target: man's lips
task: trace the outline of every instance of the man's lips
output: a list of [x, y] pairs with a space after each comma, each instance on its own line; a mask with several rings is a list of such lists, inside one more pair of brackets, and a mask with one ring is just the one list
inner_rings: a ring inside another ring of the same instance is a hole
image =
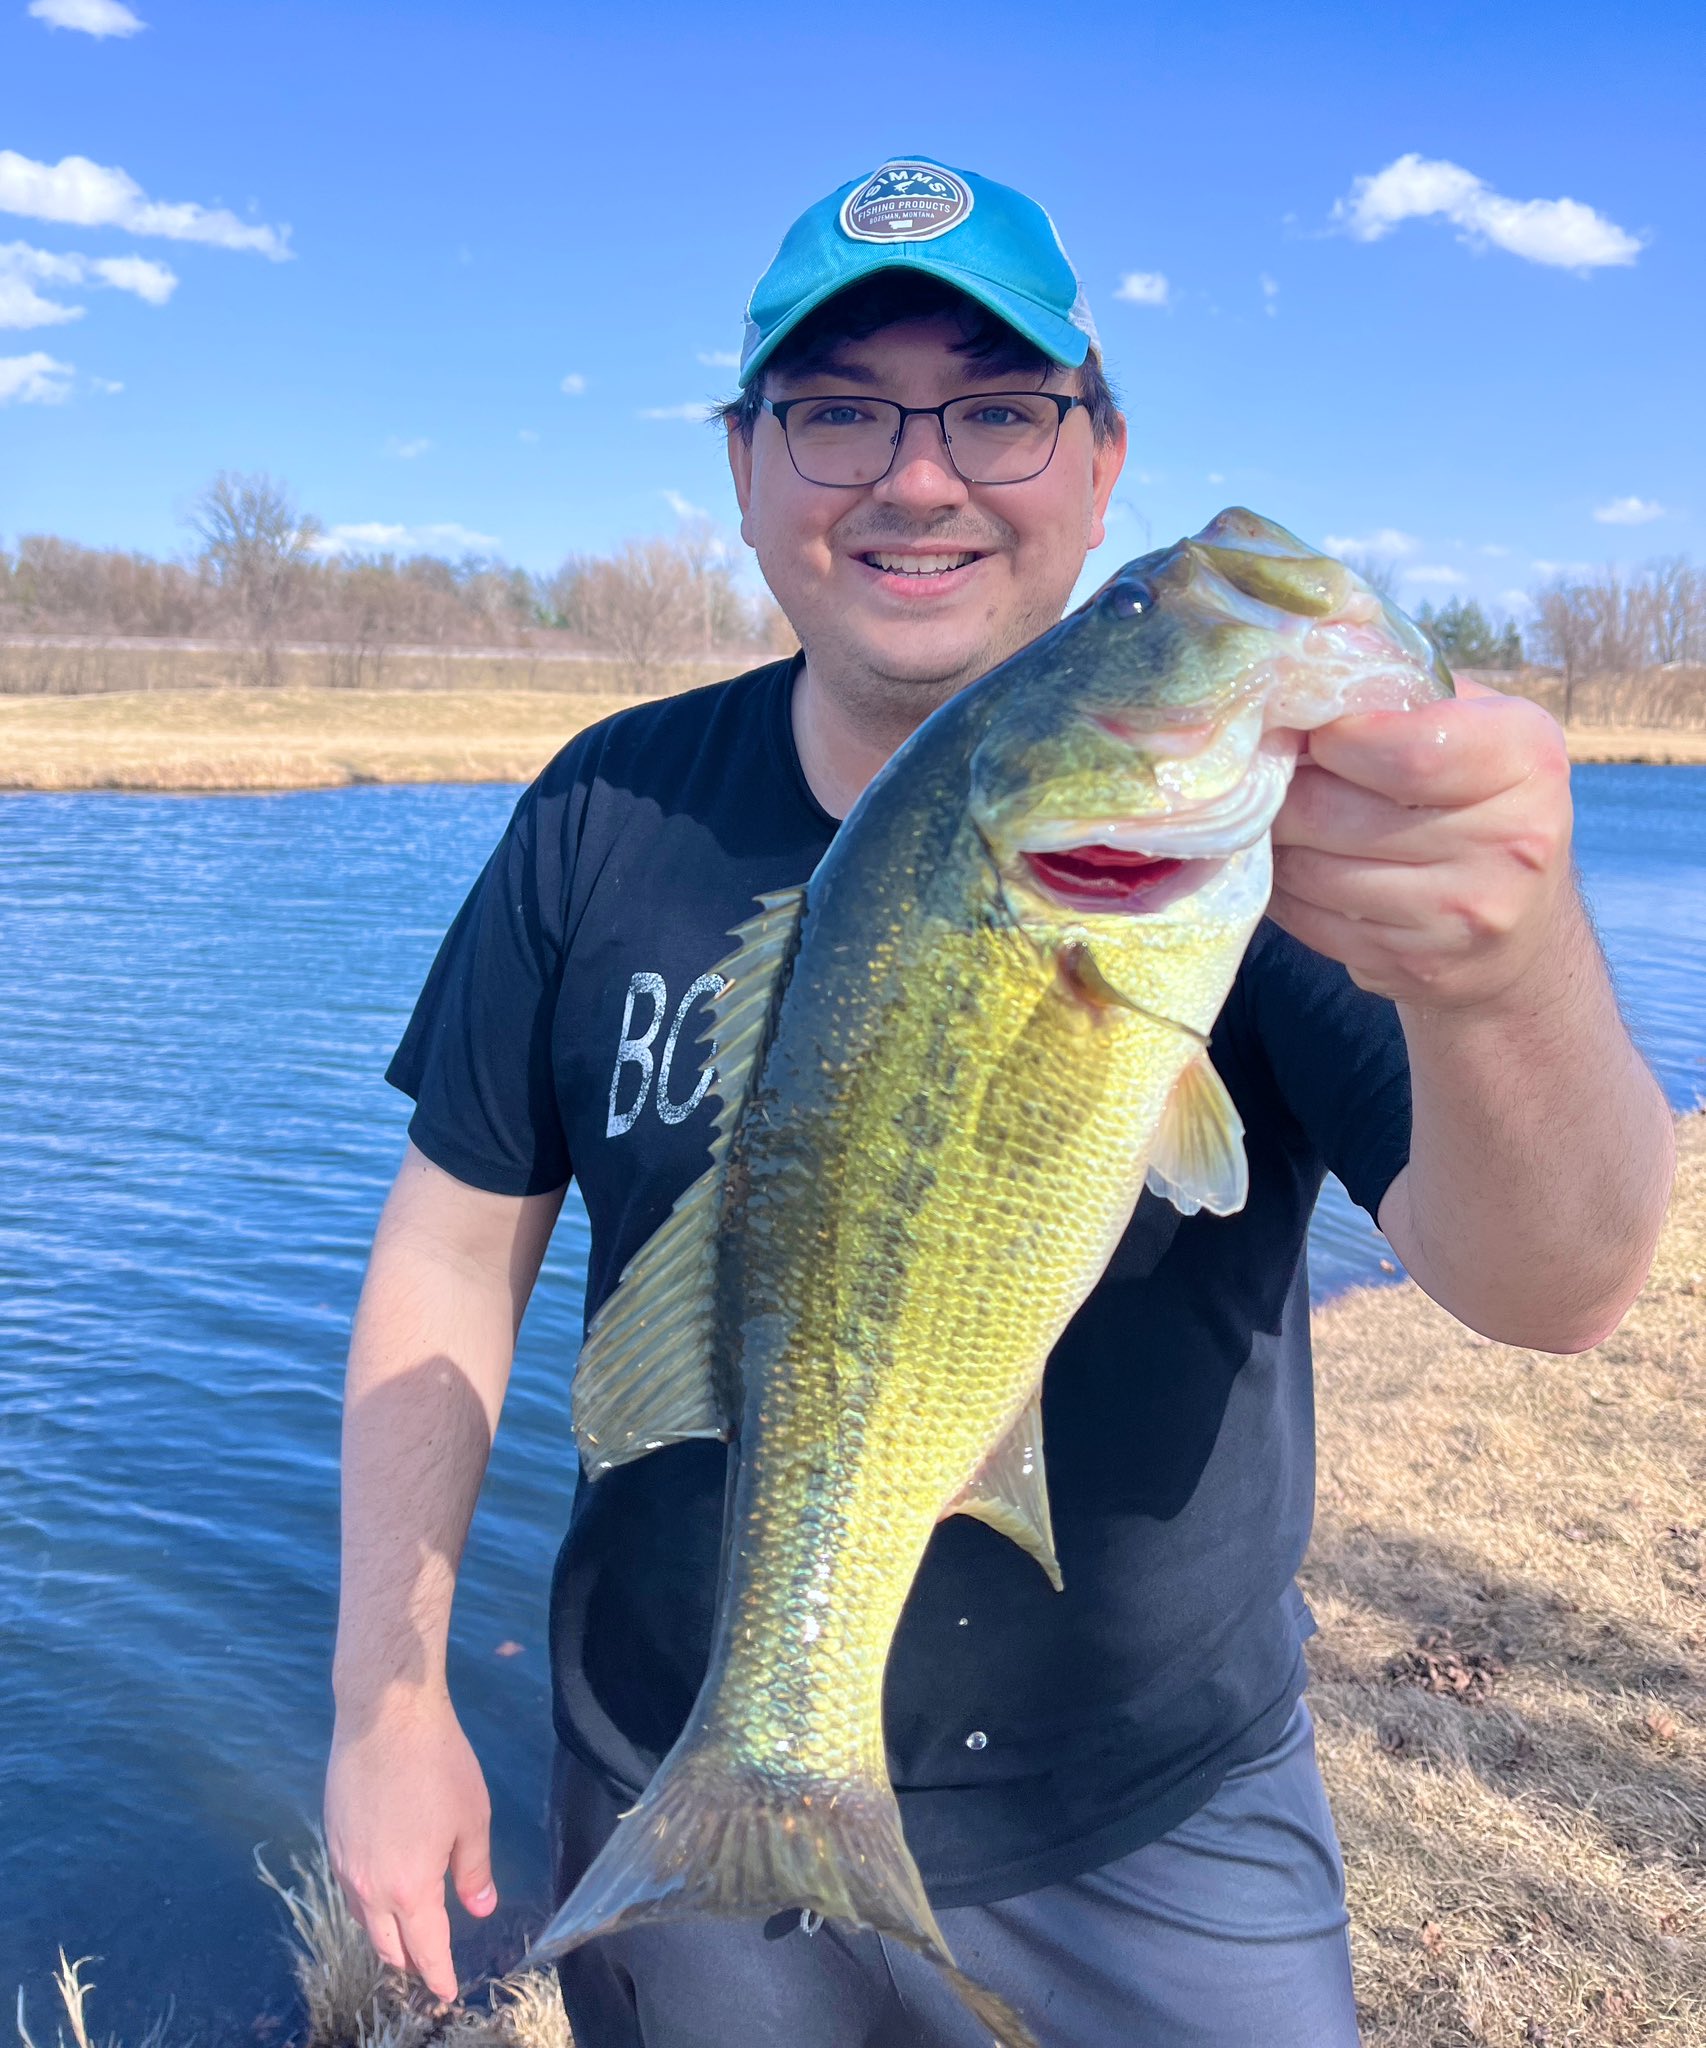
[[950, 547], [939, 544], [932, 547], [885, 547], [857, 549], [850, 556], [861, 579], [882, 590], [906, 598], [940, 596], [965, 586], [977, 573], [981, 563], [988, 558], [988, 550]]

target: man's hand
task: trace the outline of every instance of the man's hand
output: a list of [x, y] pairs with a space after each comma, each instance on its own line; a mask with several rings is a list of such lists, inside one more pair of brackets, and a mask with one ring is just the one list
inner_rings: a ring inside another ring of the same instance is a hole
[[1316, 951], [1343, 963], [1359, 986], [1421, 1008], [1457, 1010], [1495, 1004], [1546, 967], [1563, 933], [1581, 918], [1571, 879], [1569, 765], [1562, 731], [1550, 715], [1530, 701], [1464, 681], [1457, 697], [1413, 711], [1348, 715], [1316, 731], [1274, 826], [1275, 882], [1270, 913], [1278, 924]]
[[352, 1729], [341, 1712], [329, 1760], [325, 1798], [326, 1834], [333, 1870], [383, 1961], [418, 1974], [441, 2000], [457, 1996], [445, 1894], [446, 1870], [465, 1909], [482, 1918], [498, 1904], [489, 1855], [490, 1800], [480, 1767], [446, 1695], [385, 1705]]

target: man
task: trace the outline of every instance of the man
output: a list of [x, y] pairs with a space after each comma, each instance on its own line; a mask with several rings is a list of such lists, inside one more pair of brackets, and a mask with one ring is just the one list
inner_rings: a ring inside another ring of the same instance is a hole
[[[1338, 1171], [1424, 1288], [1493, 1337], [1570, 1352], [1606, 1336], [1645, 1278], [1670, 1179], [1670, 1118], [1627, 1036], [1572, 881], [1567, 761], [1556, 725], [1528, 702], [1481, 691], [1425, 712], [1348, 717], [1317, 733], [1276, 827], [1276, 893], [1215, 1031], [1212, 1055], [1247, 1124], [1252, 1193], [1240, 1215], [1181, 1217], [1151, 1196], [1050, 1362], [1044, 1402], [1063, 1595], [983, 1525], [957, 1517], [937, 1531], [891, 1656], [885, 1726], [907, 1833], [960, 1964], [1026, 2012], [1045, 2042], [1341, 2048], [1355, 2041], [1341, 1872], [1301, 1699], [1307, 1616], [1292, 1581], [1307, 1538], [1313, 1470], [1303, 1233], [1324, 1171]], [[484, 1782], [445, 1692], [444, 1650], [454, 1578], [523, 1310], [573, 1166], [592, 1220], [589, 1313], [705, 1164], [713, 1073], [697, 1043], [729, 932], [760, 893], [804, 881], [865, 783], [930, 710], [1055, 621], [1102, 526], [1126, 447], [1076, 278], [1042, 210], [992, 180], [909, 159], [847, 186], [797, 221], [755, 292], [727, 446], [746, 537], [803, 646], [795, 660], [621, 715], [573, 741], [532, 786], [446, 939], [390, 1075], [417, 1100], [409, 1150], [381, 1221], [352, 1339], [345, 1439], [345, 1566], [326, 1821], [335, 1864], [382, 1956], [453, 1994], [444, 1875], [474, 1914], [492, 1910]], [[705, 1665], [718, 1579], [725, 1449], [677, 1444], [581, 1487], [552, 1592], [557, 1885], [570, 1886], [681, 1728]], [[874, 1935], [702, 1920], [628, 1932], [565, 1959], [564, 1996], [581, 2048], [972, 2043], [977, 2028], [924, 1964]], [[964, 425], [1006, 391], [1077, 398], [1029, 475], [984, 477]], [[828, 402], [839, 420], [893, 406], [890, 466], [849, 478], [796, 429]]]

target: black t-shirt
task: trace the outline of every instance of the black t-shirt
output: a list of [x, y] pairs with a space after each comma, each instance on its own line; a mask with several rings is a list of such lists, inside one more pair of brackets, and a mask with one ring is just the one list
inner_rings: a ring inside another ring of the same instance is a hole
[[[890, 1655], [884, 1708], [889, 1760], [910, 1843], [938, 1905], [994, 1900], [1095, 1867], [1174, 1827], [1212, 1794], [1227, 1769], [1271, 1746], [1300, 1695], [1306, 1612], [1292, 1582], [1308, 1539], [1313, 1497], [1313, 1414], [1304, 1233], [1325, 1172], [1332, 1169], [1371, 1216], [1409, 1151], [1408, 1063], [1394, 1008], [1264, 920], [1213, 1032], [1211, 1055], [1245, 1122], [1251, 1192], [1237, 1215], [1185, 1217], [1147, 1192], [1107, 1272], [1052, 1354], [1043, 1388], [1052, 1515], [1066, 1591], [1055, 1594], [1033, 1560], [981, 1522], [953, 1516], [936, 1530]], [[409, 1135], [427, 1156], [464, 1183], [516, 1196], [578, 1182], [590, 1217], [589, 1316], [707, 1160], [715, 1104], [699, 1043], [717, 966], [758, 894], [805, 881], [836, 830], [804, 781], [788, 711], [798, 656], [714, 686], [628, 710], [577, 736], [529, 787], [440, 950], [387, 1078], [417, 1100]], [[631, 1798], [684, 1724], [705, 1670], [719, 1579], [726, 1449], [701, 1440], [671, 1446], [579, 1487], [551, 1593], [554, 1715], [559, 1736]]]

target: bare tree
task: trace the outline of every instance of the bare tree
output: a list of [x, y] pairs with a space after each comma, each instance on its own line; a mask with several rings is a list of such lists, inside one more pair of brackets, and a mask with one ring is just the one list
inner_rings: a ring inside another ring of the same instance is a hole
[[277, 679], [277, 644], [293, 598], [298, 596], [314, 559], [311, 544], [323, 531], [317, 519], [300, 514], [285, 486], [264, 473], [248, 475], [222, 471], [196, 501], [188, 521], [202, 543], [200, 561], [204, 572], [229, 599], [241, 631], [258, 657], [263, 681]]
[[1377, 556], [1365, 552], [1348, 554], [1339, 559], [1386, 602], [1397, 603], [1399, 575], [1397, 562], [1391, 557]]

